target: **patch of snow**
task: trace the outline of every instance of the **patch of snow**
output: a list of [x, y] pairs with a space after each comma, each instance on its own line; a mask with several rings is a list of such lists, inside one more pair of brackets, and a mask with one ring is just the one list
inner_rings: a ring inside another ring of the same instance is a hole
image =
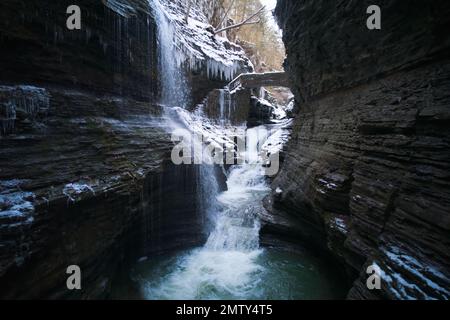
[[282, 194], [283, 192], [283, 190], [279, 187], [277, 187], [275, 191], [277, 194]]
[[146, 256], [142, 256], [144, 257], [140, 257], [137, 262], [140, 263], [148, 260], [148, 257]]
[[145, 170], [143, 168], [139, 168], [136, 172], [138, 172], [136, 173], [142, 177], [145, 176]]
[[338, 217], [334, 217], [334, 224], [338, 229], [340, 231], [344, 234], [347, 234], [348, 232], [348, 227], [346, 223], [343, 219]]
[[[245, 137], [245, 126], [234, 127], [226, 125], [222, 126], [222, 124], [207, 118], [200, 104], [195, 112], [190, 112], [181, 108], [174, 108], [178, 118], [184, 126], [189, 129], [189, 131], [203, 138], [204, 143], [210, 146], [210, 148], [218, 151], [231, 150], [235, 150], [235, 144], [234, 137]], [[197, 158], [195, 161], [202, 162], [202, 159]]]
[[271, 108], [273, 107], [272, 103], [267, 100], [263, 98], [260, 98], [258, 99], [260, 104], [267, 107]]
[[377, 275], [380, 276], [381, 280], [385, 281], [386, 282], [392, 282], [392, 278], [375, 262], [372, 263], [372, 264]]
[[336, 225], [342, 228], [346, 228], [346, 226], [344, 220], [340, 218], [336, 217], [335, 220]]
[[282, 152], [284, 147], [289, 140], [291, 135], [290, 127], [292, 124], [292, 119], [286, 119], [281, 121], [271, 126], [271, 132], [268, 138], [264, 143], [261, 148], [265, 152], [268, 154], [276, 154]]
[[319, 182], [327, 188], [327, 189], [334, 190], [338, 187], [337, 186], [335, 183], [329, 182], [323, 179], [319, 179]]
[[[397, 298], [404, 299], [413, 299], [419, 294], [423, 299], [450, 298], [450, 291], [445, 287], [438, 284], [437, 281], [450, 284], [450, 279], [436, 267], [431, 265], [426, 265], [417, 258], [409, 254], [402, 252], [400, 248], [393, 246], [384, 249], [383, 252], [388, 259], [387, 266], [392, 281], [395, 281], [390, 288]], [[417, 284], [412, 283], [395, 270], [399, 268], [407, 272], [410, 276], [420, 280]], [[422, 284], [426, 285], [427, 289], [432, 289], [438, 296], [431, 296], [426, 292], [425, 288], [420, 288], [418, 284]], [[413, 292], [417, 293], [414, 295], [410, 294]]]
[[326, 194], [327, 193], [323, 190], [319, 188], [316, 188], [316, 191], [322, 194]]
[[294, 110], [295, 106], [295, 101], [293, 100], [289, 102], [285, 109], [288, 112], [292, 112]]
[[276, 120], [282, 120], [287, 118], [287, 114], [285, 110], [279, 106], [275, 106], [273, 110], [273, 115]]
[[94, 195], [95, 195], [95, 193], [94, 189], [90, 186], [86, 184], [73, 183], [69, 183], [68, 185], [67, 183], [63, 189], [63, 194], [68, 197], [69, 200], [73, 202], [75, 201], [74, 197], [83, 193], [90, 192]]
[[[34, 207], [33, 202], [35, 199], [35, 194], [31, 192], [21, 191], [20, 186], [27, 180], [21, 180], [16, 179], [12, 180], [6, 180], [0, 181], [0, 218], [17, 218], [30, 216], [34, 211]], [[30, 223], [34, 220], [26, 220]]]

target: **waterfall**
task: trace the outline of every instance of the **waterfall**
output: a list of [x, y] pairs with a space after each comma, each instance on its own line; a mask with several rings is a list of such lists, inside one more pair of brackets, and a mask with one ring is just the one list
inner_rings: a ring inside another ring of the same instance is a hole
[[[160, 103], [165, 106], [165, 113], [168, 129], [171, 133], [178, 129], [190, 129], [191, 132], [195, 131], [189, 125], [180, 119], [180, 112], [187, 112], [186, 108], [189, 104], [190, 98], [190, 93], [189, 86], [184, 69], [184, 63], [185, 57], [181, 48], [177, 47], [176, 35], [177, 31], [172, 19], [171, 15], [160, 2], [160, 0], [149, 0], [149, 4], [153, 9], [157, 30], [158, 52], [158, 71], [161, 81], [160, 92], [161, 90]], [[198, 214], [202, 216], [203, 224], [206, 224], [205, 217], [211, 216], [217, 203], [216, 199], [219, 189], [214, 166], [203, 164], [194, 168], [196, 176], [196, 180], [189, 183], [195, 183], [197, 187], [197, 200]], [[202, 141], [189, 138], [198, 150], [203, 148]]]
[[[143, 279], [145, 296], [150, 299], [193, 299], [207, 296], [211, 298], [222, 296], [233, 298], [247, 298], [251, 292], [256, 295], [255, 288], [258, 282], [258, 275], [263, 269], [258, 263], [258, 258], [262, 252], [259, 248], [259, 236], [260, 224], [257, 216], [262, 209], [262, 200], [270, 190], [265, 179], [263, 164], [259, 152], [267, 137], [267, 130], [262, 127], [247, 130], [247, 146], [245, 150], [247, 162], [241, 165], [236, 165], [229, 169], [227, 180], [227, 191], [219, 192], [214, 166], [203, 163], [197, 167], [197, 181], [191, 181], [198, 184], [198, 200], [202, 214], [210, 218], [213, 226], [205, 245], [179, 258], [172, 271], [149, 283]], [[187, 104], [187, 85], [181, 64], [177, 63], [177, 52], [174, 27], [159, 0], [150, 0], [154, 9], [158, 32], [159, 68], [161, 80], [161, 103], [168, 107], [166, 113], [171, 129], [187, 128], [194, 132], [201, 128], [203, 119], [198, 124], [194, 122], [191, 114], [184, 108]], [[224, 126], [231, 119], [232, 105], [229, 90], [220, 90], [219, 103], [221, 128], [211, 133], [218, 134], [225, 132]], [[202, 142], [193, 138], [194, 148], [204, 148]]]
[[[269, 146], [271, 155], [282, 143], [281, 123], [275, 133], [269, 134], [265, 126], [245, 130], [245, 125], [235, 125], [234, 112], [238, 106], [227, 88], [213, 94], [209, 105], [199, 105], [194, 111], [188, 108], [190, 91], [185, 72], [202, 66], [211, 79], [229, 79], [233, 77], [238, 65], [236, 58], [228, 60], [225, 40], [217, 38], [214, 50], [205, 50], [208, 54], [195, 55], [196, 49], [190, 44], [195, 43], [198, 47], [211, 41], [203, 23], [190, 18], [187, 25], [175, 6], [161, 0], [148, 0], [153, 12], [157, 27], [158, 69], [160, 81], [160, 102], [164, 107], [167, 130], [181, 134], [180, 139], [189, 142], [190, 150], [201, 151], [203, 160], [197, 161], [198, 154], [193, 153], [194, 164], [185, 164], [181, 167], [196, 175], [190, 182], [185, 177], [175, 172], [175, 182], [196, 184], [196, 211], [188, 213], [202, 218], [203, 226], [208, 235], [205, 243], [202, 247], [164, 254], [160, 256], [151, 255], [137, 263], [132, 274], [133, 280], [139, 284], [140, 293], [146, 299], [243, 299], [292, 298], [292, 287], [302, 297], [305, 287], [312, 283], [310, 292], [317, 292], [315, 285], [321, 278], [313, 264], [306, 264], [295, 256], [268, 248], [260, 249], [260, 216], [264, 214], [263, 199], [271, 192], [266, 179], [268, 162], [264, 155]], [[217, 176], [218, 166], [206, 163], [214, 156], [205, 151], [211, 146], [234, 151], [242, 147], [242, 141], [235, 141], [235, 137], [241, 137], [246, 132], [245, 154], [233, 154], [232, 160], [238, 159], [240, 164], [221, 168], [227, 178], [225, 191], [220, 192]], [[152, 243], [161, 241], [156, 230], [161, 226], [155, 225], [165, 213], [161, 208], [150, 208], [145, 214], [150, 220], [145, 225], [146, 239]], [[191, 52], [186, 52], [186, 45], [190, 46]], [[175, 237], [178, 230], [172, 230]], [[157, 181], [159, 186], [165, 182]], [[155, 192], [153, 196], [162, 197]], [[198, 138], [199, 133], [204, 139]]]
[[186, 107], [190, 99], [187, 80], [184, 72], [181, 67], [182, 61], [181, 55], [176, 45], [176, 30], [169, 17], [169, 13], [165, 9], [159, 0], [149, 0], [150, 6], [153, 8], [155, 21], [157, 26], [158, 52], [158, 68], [160, 80], [160, 103], [168, 107]]
[[261, 210], [261, 203], [262, 199], [268, 192], [269, 188], [266, 182], [262, 165], [262, 161], [259, 156], [259, 152], [261, 147], [267, 138], [267, 130], [263, 127], [258, 127], [247, 130], [246, 163], [232, 168], [227, 179], [227, 185], [228, 189], [217, 197], [220, 207], [220, 211], [217, 218], [215, 229], [210, 235], [205, 246], [207, 249], [222, 250], [239, 250], [246, 251], [259, 249], [259, 231], [258, 210]]
[[222, 125], [224, 124], [225, 120], [225, 91], [224, 89], [220, 89], [219, 98], [219, 104], [220, 114], [219, 118]]
[[[230, 167], [227, 172], [227, 191], [219, 192], [216, 171], [217, 167], [204, 163], [195, 166], [195, 180], [198, 205], [196, 215], [201, 215], [205, 223], [206, 218], [211, 222], [206, 243], [201, 247], [166, 258], [153, 257], [137, 265], [133, 278], [138, 282], [143, 296], [148, 299], [258, 299], [270, 297], [291, 298], [291, 285], [302, 296], [304, 285], [319, 283], [320, 276], [312, 265], [303, 265], [296, 257], [260, 248], [259, 238], [260, 226], [259, 215], [264, 212], [262, 200], [270, 191], [266, 178], [265, 159], [260, 154], [265, 145], [278, 146], [271, 139], [276, 142], [279, 130], [274, 134], [269, 135], [265, 127], [261, 126], [247, 130], [247, 140], [244, 157], [247, 161], [242, 164]], [[235, 102], [231, 100], [230, 93], [226, 88], [220, 91], [216, 107], [219, 121], [208, 120], [201, 109], [191, 113], [186, 107], [188, 103], [189, 91], [175, 39], [176, 30], [167, 12], [158, 0], [149, 0], [153, 8], [158, 30], [159, 73], [161, 80], [161, 104], [165, 105], [165, 114], [169, 130], [182, 129], [190, 136], [194, 150], [206, 148], [202, 141], [198, 140], [192, 133], [202, 133], [210, 144], [225, 142], [233, 144], [227, 135], [239, 133], [246, 128], [231, 125]], [[316, 292], [315, 286], [309, 291]], [[213, 68], [212, 73], [220, 69]]]
[[[249, 142], [245, 152], [250, 161], [242, 165], [232, 167], [228, 173], [227, 190], [220, 194], [214, 166], [203, 163], [197, 167], [197, 179], [198, 193], [199, 210], [212, 221], [212, 228], [205, 245], [182, 259], [183, 267], [172, 272], [159, 283], [148, 286], [146, 295], [150, 298], [195, 298], [204, 287], [212, 286], [221, 292], [226, 292], [232, 296], [246, 296], [246, 290], [252, 287], [254, 273], [261, 269], [255, 261], [261, 252], [259, 248], [259, 230], [258, 211], [262, 209], [262, 199], [270, 190], [265, 181], [261, 158], [257, 155], [267, 136], [266, 130], [255, 127], [247, 132]], [[177, 50], [175, 43], [173, 26], [159, 0], [152, 0], [158, 31], [159, 69], [161, 80], [161, 103], [168, 107], [166, 113], [171, 129], [187, 128], [195, 132], [201, 125], [196, 126], [191, 114], [183, 108], [186, 104], [187, 86], [181, 66], [173, 56]], [[220, 123], [223, 128], [231, 117], [231, 98], [228, 90], [224, 89], [220, 91], [218, 106], [220, 112]], [[202, 141], [192, 140], [194, 148], [203, 148]], [[204, 121], [200, 116], [199, 122]]]
[[230, 124], [232, 121], [232, 113], [234, 110], [234, 103], [229, 90], [227, 88], [223, 89], [220, 89], [219, 92], [219, 116], [218, 116], [220, 124], [223, 126], [226, 124]]
[[[227, 182], [228, 189], [219, 194], [212, 190], [207, 188], [202, 189], [214, 205], [209, 207], [214, 213], [214, 226], [204, 246], [179, 257], [176, 261], [172, 261], [163, 268], [169, 268], [162, 277], [158, 277], [154, 280], [138, 279], [142, 284], [145, 297], [151, 299], [215, 299], [219, 298], [242, 299], [254, 296], [259, 297], [262, 293], [258, 289], [260, 275], [267, 270], [260, 263], [260, 257], [264, 251], [259, 248], [259, 235], [260, 225], [257, 214], [262, 210], [262, 200], [270, 191], [265, 179], [262, 159], [258, 156], [260, 149], [267, 137], [267, 132], [264, 127], [248, 129], [247, 136], [248, 143], [246, 149], [247, 157], [255, 160], [231, 167], [229, 172]], [[199, 170], [207, 170], [213, 167], [206, 165], [201, 165]]]

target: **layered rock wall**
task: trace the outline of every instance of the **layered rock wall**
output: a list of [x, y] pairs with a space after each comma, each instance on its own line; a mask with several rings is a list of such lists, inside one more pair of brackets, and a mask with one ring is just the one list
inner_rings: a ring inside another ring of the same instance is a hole
[[[166, 115], [157, 103], [160, 92], [160, 75], [154, 9], [147, 0], [76, 1], [82, 12], [82, 29], [71, 31], [66, 28], [66, 8], [73, 3], [68, 1], [5, 1], [0, 3], [0, 298], [96, 298], [109, 296], [112, 281], [120, 268], [143, 255], [199, 244], [203, 239], [203, 217], [199, 215], [198, 190], [198, 169], [194, 166], [173, 166], [170, 159], [172, 145], [168, 129], [164, 125]], [[209, 83], [206, 65], [188, 75], [196, 95], [201, 96], [212, 87], [222, 85], [226, 80], [219, 78]], [[66, 267], [79, 264], [82, 274], [82, 290], [69, 291], [66, 286]], [[203, 50], [224, 46], [223, 42], [210, 37], [204, 24], [200, 23], [197, 29], [206, 33]], [[210, 60], [217, 70], [227, 68], [218, 61]], [[240, 49], [227, 44], [231, 51]]]
[[[104, 1], [111, 4], [107, 6], [101, 1], [79, 0], [76, 4], [81, 8], [81, 30], [69, 30], [66, 26], [66, 19], [70, 16], [65, 12], [72, 1], [13, 1], [5, 0], [1, 5], [0, 43], [2, 48], [0, 63], [0, 81], [9, 84], [22, 83], [46, 84], [50, 83], [73, 88], [83, 88], [113, 95], [126, 95], [149, 101], [155, 95], [157, 88], [157, 65], [155, 28], [150, 15], [148, 1], [141, 0], [119, 1]], [[123, 2], [123, 6], [111, 5], [118, 2]]]
[[[382, 29], [370, 31], [366, 26], [368, 1], [347, 1], [341, 2], [280, 0], [276, 12], [283, 33], [287, 52], [286, 68], [300, 108], [282, 170], [273, 183], [274, 195], [265, 202], [272, 213], [263, 231], [281, 233], [330, 250], [346, 266], [349, 279], [354, 282], [348, 296], [352, 299], [382, 298], [399, 299], [450, 298], [450, 292], [450, 232], [449, 131], [450, 38], [447, 31], [450, 25], [450, 4], [445, 1], [378, 1], [382, 12]], [[368, 265], [378, 265], [382, 278], [382, 290], [369, 290], [366, 285]]]

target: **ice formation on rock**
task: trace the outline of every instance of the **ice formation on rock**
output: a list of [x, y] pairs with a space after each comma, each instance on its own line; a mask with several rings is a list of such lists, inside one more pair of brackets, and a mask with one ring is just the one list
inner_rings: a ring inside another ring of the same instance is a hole
[[159, 20], [158, 15], [162, 12], [169, 23], [172, 32], [173, 42], [172, 60], [176, 63], [177, 67], [184, 67], [196, 71], [206, 70], [207, 76], [212, 79], [231, 81], [243, 68], [250, 68], [250, 63], [246, 57], [242, 48], [228, 41], [227, 39], [214, 35], [212, 28], [207, 22], [208, 20], [205, 14], [199, 8], [199, 6], [192, 6], [187, 24], [185, 20], [185, 2], [177, 0], [163, 3], [159, 0], [149, 0], [150, 4]]
[[71, 202], [75, 202], [75, 197], [79, 196], [84, 193], [89, 192], [94, 195], [95, 195], [95, 191], [94, 190], [91, 186], [87, 184], [73, 183], [68, 183], [63, 189], [63, 193]]
[[48, 93], [45, 89], [32, 86], [21, 85], [23, 86], [0, 86], [0, 96], [4, 102], [0, 104], [0, 134], [8, 134], [14, 132], [15, 122], [19, 113], [26, 117], [33, 119], [39, 114], [46, 114], [50, 107], [50, 97]]

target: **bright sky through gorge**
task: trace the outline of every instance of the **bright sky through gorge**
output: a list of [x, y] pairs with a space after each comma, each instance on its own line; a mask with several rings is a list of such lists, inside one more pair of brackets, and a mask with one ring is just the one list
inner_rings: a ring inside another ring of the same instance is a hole
[[262, 4], [266, 6], [268, 10], [272, 10], [276, 7], [277, 1], [278, 0], [260, 0]]

